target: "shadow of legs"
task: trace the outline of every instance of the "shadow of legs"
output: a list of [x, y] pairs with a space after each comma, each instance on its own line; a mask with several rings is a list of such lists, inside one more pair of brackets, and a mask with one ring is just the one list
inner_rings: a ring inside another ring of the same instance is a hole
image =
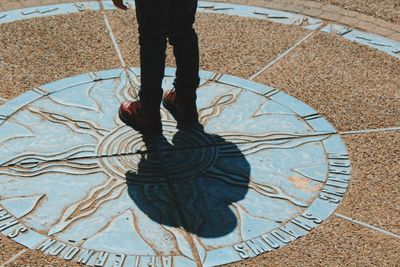
[[130, 196], [139, 208], [153, 220], [164, 225], [184, 228], [189, 232], [201, 237], [220, 237], [230, 233], [237, 227], [237, 217], [233, 208], [232, 204], [243, 199], [247, 193], [250, 176], [250, 166], [244, 156], [236, 145], [226, 141], [220, 136], [207, 134], [201, 129], [193, 129], [179, 130], [172, 139], [172, 144], [168, 142], [166, 138], [161, 136], [147, 141], [148, 152], [140, 161], [137, 172], [127, 172], [128, 190]]

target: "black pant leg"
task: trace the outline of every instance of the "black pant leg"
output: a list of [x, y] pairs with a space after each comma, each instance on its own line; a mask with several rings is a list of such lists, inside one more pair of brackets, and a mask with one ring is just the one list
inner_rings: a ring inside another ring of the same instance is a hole
[[163, 92], [161, 87], [164, 76], [166, 51], [167, 35], [170, 27], [171, 19], [172, 0], [136, 0], [136, 13], [139, 26], [140, 61], [141, 67], [141, 88], [139, 92], [140, 101], [151, 108], [159, 108]]
[[199, 84], [199, 52], [198, 37], [194, 28], [193, 29], [198, 1], [196, 0], [172, 0], [172, 7], [171, 26], [169, 34], [169, 39], [170, 43], [173, 47], [174, 54], [177, 66], [176, 77], [174, 84], [177, 91], [185, 94], [190, 94], [194, 93]]

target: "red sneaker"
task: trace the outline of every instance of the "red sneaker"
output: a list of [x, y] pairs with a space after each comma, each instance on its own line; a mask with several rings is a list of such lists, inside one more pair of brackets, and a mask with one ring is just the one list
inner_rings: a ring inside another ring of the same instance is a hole
[[127, 125], [138, 131], [143, 134], [149, 135], [156, 134], [161, 134], [162, 132], [161, 116], [159, 111], [150, 111], [144, 108], [142, 103], [139, 101], [131, 102], [133, 101], [126, 101], [121, 104], [119, 111], [119, 116], [122, 121]]
[[196, 95], [192, 96], [193, 95], [183, 96], [185, 98], [177, 98], [177, 94], [175, 89], [165, 91], [162, 102], [164, 107], [168, 110], [177, 122], [179, 127], [180, 126], [191, 124], [199, 124], [198, 117], [196, 102]]

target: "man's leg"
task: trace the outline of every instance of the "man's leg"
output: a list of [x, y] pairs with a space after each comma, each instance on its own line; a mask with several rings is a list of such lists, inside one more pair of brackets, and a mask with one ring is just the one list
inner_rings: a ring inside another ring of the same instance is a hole
[[169, 34], [169, 41], [173, 48], [175, 58], [177, 67], [175, 84], [175, 88], [178, 93], [190, 94], [194, 94], [199, 84], [199, 54], [198, 37], [193, 27], [197, 6], [197, 0], [172, 0], [172, 7], [171, 26]]
[[196, 103], [196, 90], [199, 84], [199, 54], [198, 37], [193, 27], [197, 6], [197, 0], [172, 0], [172, 9], [171, 26], [168, 37], [171, 45], [173, 45], [173, 49], [177, 67], [174, 85], [175, 90], [169, 91], [165, 93], [163, 104], [171, 113], [178, 122], [178, 125], [184, 123], [198, 123], [198, 115]]
[[171, 8], [172, 0], [136, 0], [136, 11], [139, 28], [140, 60], [141, 64], [141, 88], [139, 92], [140, 101], [148, 108], [153, 109], [159, 109], [163, 91], [161, 87], [164, 76], [166, 49], [167, 35], [171, 19]]
[[162, 128], [160, 110], [160, 104], [163, 92], [161, 86], [164, 75], [167, 34], [170, 25], [171, 9], [171, 0], [136, 0], [136, 8], [137, 18], [139, 25], [139, 34], [141, 69], [141, 87], [139, 93], [140, 101], [126, 101], [120, 105], [119, 116], [122, 121], [144, 135], [161, 134]]

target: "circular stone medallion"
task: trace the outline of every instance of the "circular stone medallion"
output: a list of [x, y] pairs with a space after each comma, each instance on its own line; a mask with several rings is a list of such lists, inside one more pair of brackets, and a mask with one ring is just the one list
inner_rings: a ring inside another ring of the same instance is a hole
[[[276, 89], [231, 76], [202, 71], [198, 97], [199, 116], [205, 130], [195, 129], [177, 130], [175, 122], [167, 110], [161, 109], [165, 137], [152, 140], [146, 147], [138, 133], [126, 126], [118, 119], [117, 110], [122, 100], [135, 98], [136, 92], [125, 72], [119, 68], [60, 80], [34, 89], [0, 107], [0, 217], [0, 232], [21, 244], [48, 254], [94, 266], [210, 266], [229, 263], [277, 249], [306, 234], [331, 215], [344, 196], [350, 179], [350, 164], [345, 146], [336, 130], [312, 108]], [[167, 68], [164, 89], [171, 89], [175, 70]], [[140, 76], [139, 69], [130, 69], [129, 74]]]

